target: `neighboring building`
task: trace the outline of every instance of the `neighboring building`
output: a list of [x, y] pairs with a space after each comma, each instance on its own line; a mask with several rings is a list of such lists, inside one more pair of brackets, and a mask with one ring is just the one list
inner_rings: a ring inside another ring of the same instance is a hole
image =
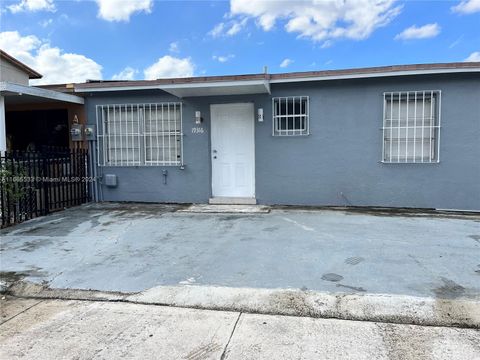
[[22, 63], [0, 49], [0, 151], [33, 149], [38, 150], [45, 146], [64, 147], [81, 147], [87, 144], [80, 142], [72, 142], [69, 135], [70, 126], [75, 122], [85, 123], [84, 104], [84, 98], [73, 94], [73, 85], [51, 86], [39, 87], [29, 86], [29, 79], [38, 79], [42, 77], [39, 73]]
[[247, 203], [340, 206], [369, 206], [480, 210], [480, 63], [450, 63], [281, 74], [266, 74], [116, 82], [102, 81], [75, 85], [75, 91], [84, 95], [88, 124], [97, 125], [97, 171], [102, 178], [99, 195], [103, 201], [117, 201]]

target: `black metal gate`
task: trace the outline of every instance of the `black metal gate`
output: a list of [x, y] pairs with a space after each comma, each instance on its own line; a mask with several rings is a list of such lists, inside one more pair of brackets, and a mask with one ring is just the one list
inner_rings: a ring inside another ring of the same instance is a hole
[[24, 151], [15, 151], [3, 153], [0, 159], [0, 215], [2, 228], [11, 225], [69, 207], [88, 202], [90, 198], [89, 160], [87, 150], [81, 149], [68, 149], [48, 148], [38, 152]]

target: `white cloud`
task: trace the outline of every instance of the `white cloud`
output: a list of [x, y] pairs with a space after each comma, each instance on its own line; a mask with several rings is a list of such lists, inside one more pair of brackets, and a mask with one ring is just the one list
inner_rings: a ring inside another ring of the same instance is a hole
[[54, 12], [56, 9], [53, 0], [22, 0], [18, 3], [7, 7], [12, 13], [16, 13], [26, 11], [36, 12], [37, 11], [49, 11]]
[[170, 43], [169, 47], [169, 51], [173, 53], [177, 53], [180, 52], [179, 45], [179, 43], [177, 42], [174, 42]]
[[47, 27], [53, 23], [53, 19], [49, 18], [51, 19], [46, 19], [39, 22], [39, 25], [44, 28], [46, 28]]
[[112, 80], [134, 80], [137, 73], [138, 75], [139, 71], [138, 70], [131, 67], [127, 67], [118, 73], [112, 76]]
[[215, 26], [208, 34], [213, 37], [227, 36], [231, 36], [235, 35], [241, 31], [245, 26], [248, 20], [248, 18], [243, 18], [243, 19], [236, 21], [238, 20], [232, 20], [227, 23], [223, 22], [220, 23]]
[[193, 76], [195, 66], [194, 65], [190, 58], [176, 58], [169, 55], [162, 56], [164, 57], [159, 58], [157, 62], [153, 64], [149, 67], [144, 70], [144, 75], [146, 80], [151, 80], [161, 78], [189, 77]]
[[333, 45], [333, 41], [331, 40], [326, 40], [326, 42], [325, 40], [321, 46], [322, 49], [331, 47]]
[[226, 35], [228, 36], [232, 36], [237, 34], [238, 33], [244, 28], [246, 24], [248, 19], [246, 18], [245, 18], [240, 21], [234, 21], [231, 23], [231, 27], [226, 31]]
[[463, 0], [457, 5], [453, 7], [452, 6], [452, 11], [462, 14], [471, 14], [476, 12], [480, 12], [480, 0]]
[[341, 1], [329, 0], [282, 1], [278, 0], [271, 1], [257, 0], [231, 0], [231, 16], [242, 16], [255, 18], [258, 25], [265, 31], [271, 31], [279, 20], [285, 22], [284, 28], [287, 32], [298, 33], [300, 37], [305, 37], [317, 41], [323, 41], [331, 39], [346, 38], [359, 40], [368, 38], [376, 29], [387, 24], [400, 13], [402, 6], [395, 6], [396, 0], [345, 0]]
[[294, 62], [294, 61], [288, 58], [285, 58], [280, 64], [279, 66], [282, 68], [286, 68]]
[[123, 21], [128, 22], [131, 15], [137, 12], [141, 12], [150, 13], [153, 6], [153, 0], [96, 0], [99, 7], [98, 17], [105, 20], [110, 21], [116, 21], [118, 22]]
[[59, 83], [82, 82], [88, 79], [102, 79], [102, 68], [99, 64], [83, 55], [70, 53], [65, 53], [57, 47], [53, 47], [47, 42], [39, 40], [36, 36], [32, 35], [22, 37], [17, 31], [0, 32], [0, 48], [43, 75], [42, 79], [30, 81], [33, 84], [48, 84]]
[[468, 62], [480, 62], [480, 51], [477, 51], [472, 53], [463, 61]]
[[400, 33], [395, 36], [395, 40], [403, 40], [420, 39], [431, 38], [437, 36], [440, 32], [441, 28], [436, 22], [431, 24], [427, 24], [423, 26], [419, 27], [414, 25], [404, 30]]
[[208, 34], [213, 37], [217, 37], [221, 35], [222, 34], [225, 27], [225, 25], [222, 21], [221, 23], [217, 24]]
[[229, 55], [221, 56], [214, 55], [213, 54], [212, 59], [217, 61], [221, 63], [224, 63], [235, 57], [235, 55], [231, 54], [227, 54]]

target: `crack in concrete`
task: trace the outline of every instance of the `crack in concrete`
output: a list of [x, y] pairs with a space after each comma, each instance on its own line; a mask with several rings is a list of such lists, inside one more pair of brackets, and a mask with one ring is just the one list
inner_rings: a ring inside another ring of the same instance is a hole
[[41, 300], [23, 310], [15, 315], [4, 321], [0, 323], [0, 326], [2, 326], [8, 322], [12, 320], [22, 314], [26, 312], [39, 304], [45, 301], [46, 300]]
[[230, 343], [234, 333], [237, 327], [237, 325], [243, 313], [241, 312], [240, 312], [233, 327], [232, 331], [223, 351], [221, 355], [220, 360], [224, 360], [226, 358], [227, 354], [228, 347]]

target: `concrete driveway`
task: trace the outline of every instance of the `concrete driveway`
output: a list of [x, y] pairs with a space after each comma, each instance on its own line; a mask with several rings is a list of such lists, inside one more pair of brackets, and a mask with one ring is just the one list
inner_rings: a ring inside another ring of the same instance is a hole
[[116, 204], [107, 203], [81, 206], [1, 230], [1, 277], [9, 282], [22, 278], [56, 288], [92, 289], [110, 291], [136, 292], [162, 285], [180, 285], [185, 284], [256, 288], [288, 288], [332, 292], [392, 294], [447, 298], [480, 298], [480, 216], [408, 214], [329, 210], [273, 209], [268, 213], [242, 214], [214, 214], [179, 212], [183, 207], [178, 205]]

